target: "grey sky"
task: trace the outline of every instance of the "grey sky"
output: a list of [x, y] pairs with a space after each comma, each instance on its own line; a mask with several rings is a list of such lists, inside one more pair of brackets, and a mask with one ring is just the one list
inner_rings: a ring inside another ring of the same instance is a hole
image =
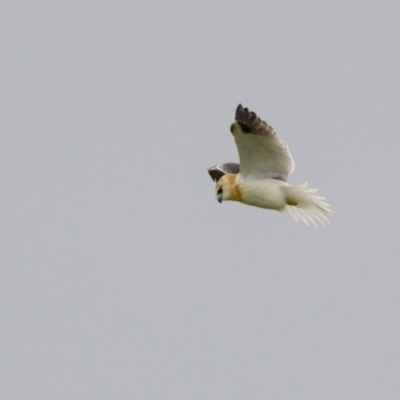
[[[1, 156], [0, 399], [172, 399], [305, 399], [395, 399], [400, 391], [400, 270], [399, 205], [400, 3], [396, 1], [195, 1], [77, 1], [4, 1], [0, 8], [1, 74]], [[218, 204], [206, 168], [217, 163], [239, 160], [229, 129], [238, 102], [260, 114], [289, 146], [297, 165], [291, 183], [308, 182], [326, 196], [335, 211], [331, 225], [318, 229], [308, 228], [283, 214], [232, 203]]]

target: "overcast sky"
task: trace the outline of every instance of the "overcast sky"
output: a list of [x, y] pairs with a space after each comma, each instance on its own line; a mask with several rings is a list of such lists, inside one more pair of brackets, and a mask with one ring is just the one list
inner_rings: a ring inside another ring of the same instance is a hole
[[[4, 1], [0, 8], [1, 73], [0, 226], [0, 398], [28, 400], [111, 399], [134, 400], [396, 399], [400, 391], [400, 192], [399, 188], [400, 152], [400, 1], [175, 1], [107, 0], [30, 1]], [[218, 204], [207, 168], [220, 162], [239, 161], [229, 128], [239, 102], [261, 115], [289, 146], [297, 165], [291, 183], [307, 181], [331, 202], [335, 214], [329, 227], [314, 229], [292, 220], [287, 214], [231, 203]]]

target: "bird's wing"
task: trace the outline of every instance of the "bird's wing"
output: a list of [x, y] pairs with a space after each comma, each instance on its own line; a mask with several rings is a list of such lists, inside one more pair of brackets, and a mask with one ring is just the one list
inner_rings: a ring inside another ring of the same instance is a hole
[[239, 172], [239, 164], [235, 163], [224, 163], [226, 164], [222, 164], [211, 167], [207, 170], [212, 179], [216, 182], [218, 182], [221, 177], [227, 174], [238, 174]]
[[240, 162], [240, 175], [245, 178], [258, 179], [273, 178], [287, 181], [291, 172], [294, 170], [294, 162], [292, 157], [288, 148], [269, 125], [260, 119], [256, 114], [243, 107], [240, 103], [236, 110], [235, 121], [231, 127], [231, 131], [234, 137], [239, 154]]

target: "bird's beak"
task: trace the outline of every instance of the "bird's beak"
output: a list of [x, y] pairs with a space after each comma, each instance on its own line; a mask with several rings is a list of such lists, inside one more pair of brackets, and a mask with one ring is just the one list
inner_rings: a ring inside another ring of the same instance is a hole
[[219, 196], [217, 199], [217, 200], [221, 205], [222, 203], [222, 196]]

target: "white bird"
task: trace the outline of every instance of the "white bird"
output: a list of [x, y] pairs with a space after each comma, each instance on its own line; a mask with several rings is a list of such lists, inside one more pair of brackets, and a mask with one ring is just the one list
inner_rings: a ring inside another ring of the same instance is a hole
[[256, 114], [239, 104], [236, 110], [235, 121], [231, 126], [231, 131], [234, 137], [239, 154], [240, 164], [232, 163], [227, 163], [211, 167], [208, 171], [211, 177], [216, 183], [215, 191], [218, 202], [227, 201], [236, 201], [253, 206], [280, 211], [286, 210], [293, 219], [316, 227], [320, 224], [324, 225], [333, 214], [329, 204], [325, 202], [325, 198], [315, 194], [317, 189], [309, 188], [307, 182], [294, 186], [288, 185], [289, 177], [294, 169], [294, 162], [288, 148], [269, 125], [260, 119]]

